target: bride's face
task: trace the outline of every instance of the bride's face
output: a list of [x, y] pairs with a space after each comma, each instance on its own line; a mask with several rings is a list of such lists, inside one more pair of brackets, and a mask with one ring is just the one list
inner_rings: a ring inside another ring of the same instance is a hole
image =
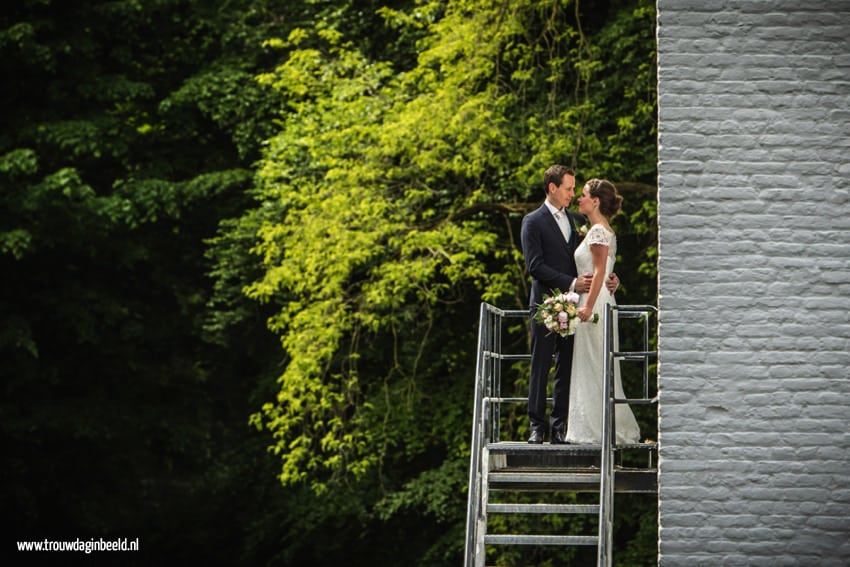
[[593, 210], [596, 203], [598, 199], [590, 196], [590, 191], [586, 186], [582, 188], [581, 194], [577, 198], [579, 212], [586, 216]]

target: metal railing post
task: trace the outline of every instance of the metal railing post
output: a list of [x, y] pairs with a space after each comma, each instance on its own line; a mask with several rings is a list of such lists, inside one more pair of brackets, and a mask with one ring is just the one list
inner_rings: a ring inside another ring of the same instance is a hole
[[615, 405], [613, 400], [614, 364], [612, 353], [613, 348], [613, 306], [608, 304], [603, 315], [603, 395], [600, 484], [599, 537], [597, 567], [610, 567], [612, 563], [611, 551], [613, 547], [613, 438]]
[[470, 466], [468, 492], [468, 505], [466, 527], [466, 549], [464, 566], [469, 567], [474, 567], [475, 563], [477, 532], [480, 510], [481, 473], [482, 439], [482, 429], [485, 427], [483, 405], [485, 386], [484, 380], [487, 354], [486, 341], [489, 314], [487, 304], [482, 303], [480, 311], [479, 326], [478, 349], [476, 363], [475, 392], [473, 415], [473, 423], [470, 447]]

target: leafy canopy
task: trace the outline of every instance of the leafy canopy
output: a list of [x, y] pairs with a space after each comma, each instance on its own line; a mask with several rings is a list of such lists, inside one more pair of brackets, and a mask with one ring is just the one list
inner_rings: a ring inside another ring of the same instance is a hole
[[[421, 401], [440, 394], [441, 376], [455, 353], [444, 351], [435, 336], [451, 336], [452, 314], [462, 312], [473, 321], [469, 306], [482, 301], [524, 303], [524, 273], [515, 233], [527, 199], [539, 200], [539, 179], [550, 162], [578, 164], [587, 175], [632, 179], [654, 170], [654, 155], [635, 154], [631, 139], [653, 149], [651, 108], [642, 97], [652, 95], [646, 37], [622, 35], [651, 21], [652, 10], [612, 15], [593, 45], [576, 6], [548, 0], [493, 3], [482, 0], [461, 0], [448, 3], [420, 2], [409, 12], [382, 9], [388, 24], [407, 29], [400, 35], [419, 35], [417, 66], [400, 73], [391, 63], [369, 59], [332, 26], [295, 30], [286, 38], [269, 40], [267, 46], [281, 49], [286, 57], [274, 71], [257, 77], [260, 83], [278, 90], [287, 109], [278, 134], [271, 138], [258, 170], [256, 196], [259, 208], [242, 219], [256, 229], [254, 252], [262, 262], [262, 276], [245, 288], [252, 299], [281, 306], [268, 325], [280, 335], [286, 358], [276, 399], [265, 403], [251, 421], [274, 434], [273, 452], [282, 458], [282, 483], [308, 481], [320, 492], [330, 481], [350, 473], [357, 477], [382, 466], [391, 447], [404, 445], [413, 431], [403, 414], [422, 417]], [[638, 59], [645, 91], [631, 78], [600, 77], [612, 55]], [[451, 378], [469, 382], [468, 365]], [[442, 428], [469, 427], [461, 413], [459, 421]], [[464, 409], [470, 402], [465, 399], [445, 401]], [[462, 441], [451, 449], [462, 454]]]

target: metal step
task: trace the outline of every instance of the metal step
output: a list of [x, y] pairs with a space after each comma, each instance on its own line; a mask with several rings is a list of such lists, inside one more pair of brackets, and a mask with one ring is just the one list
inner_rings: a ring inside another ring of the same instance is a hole
[[578, 504], [560, 504], [538, 503], [521, 504], [499, 503], [488, 503], [486, 508], [488, 513], [521, 514], [598, 514], [599, 510], [599, 504], [582, 505]]
[[[521, 442], [492, 442], [487, 444], [487, 453], [489, 457], [489, 469], [494, 470], [516, 468], [528, 468], [574, 470], [584, 470], [601, 467], [601, 445], [553, 445], [549, 444], [533, 445]], [[615, 452], [615, 466], [619, 464], [620, 457], [627, 452], [632, 455], [639, 450], [647, 450], [651, 453], [657, 449], [657, 445], [648, 443], [638, 443], [619, 446], [620, 451]]]
[[598, 536], [542, 535], [502, 534], [489, 534], [484, 536], [484, 543], [488, 545], [511, 545], [574, 546], [584, 545], [591, 546], [597, 546], [599, 541]]
[[599, 468], [601, 464], [601, 447], [588, 445], [554, 445], [548, 444], [538, 445], [516, 442], [488, 443], [489, 465], [491, 470], [511, 468], [570, 469], [582, 469]]
[[[504, 469], [490, 471], [487, 480], [490, 490], [517, 490], [533, 492], [554, 490], [580, 492], [600, 492], [600, 473], [598, 469], [591, 471], [577, 471], [573, 470], [561, 471], [554, 469], [543, 470], [539, 469]], [[657, 469], [639, 469], [617, 468], [614, 471], [614, 491], [618, 493], [652, 493], [657, 491]]]
[[[601, 444], [561, 444], [553, 445], [549, 443], [539, 444], [530, 444], [526, 442], [514, 441], [500, 441], [498, 442], [489, 442], [485, 445], [490, 453], [507, 454], [534, 454], [539, 453], [567, 455], [601, 454]], [[657, 450], [657, 442], [635, 443], [617, 445], [616, 449], [634, 449]]]
[[558, 444], [554, 445], [550, 443], [538, 444], [530, 444], [526, 442], [516, 441], [501, 441], [497, 442], [489, 442], [485, 445], [490, 452], [509, 453], [534, 453], [545, 452], [563, 454], [578, 454], [599, 453], [601, 450], [601, 445], [597, 444]]
[[536, 470], [530, 471], [513, 471], [491, 471], [488, 476], [488, 485], [491, 490], [554, 490], [599, 491], [600, 475], [597, 471], [589, 473], [543, 471]]

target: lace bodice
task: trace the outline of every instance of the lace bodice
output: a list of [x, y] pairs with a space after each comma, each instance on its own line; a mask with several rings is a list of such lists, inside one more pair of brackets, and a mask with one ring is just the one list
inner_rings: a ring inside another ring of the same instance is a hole
[[575, 254], [576, 266], [579, 274], [591, 273], [593, 270], [593, 264], [592, 253], [590, 247], [592, 245], [603, 245], [608, 246], [608, 259], [606, 269], [606, 276], [613, 271], [617, 248], [616, 235], [608, 230], [600, 224], [596, 224], [591, 227]]

